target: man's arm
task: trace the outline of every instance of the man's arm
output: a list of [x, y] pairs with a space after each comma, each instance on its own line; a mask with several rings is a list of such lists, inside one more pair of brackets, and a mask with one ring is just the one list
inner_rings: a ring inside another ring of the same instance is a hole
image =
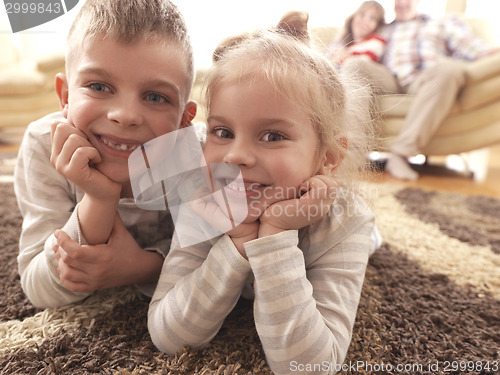
[[474, 61], [490, 54], [493, 49], [486, 41], [474, 34], [471, 28], [462, 20], [456, 16], [448, 16], [443, 19], [443, 29], [447, 44], [453, 58], [469, 61]]

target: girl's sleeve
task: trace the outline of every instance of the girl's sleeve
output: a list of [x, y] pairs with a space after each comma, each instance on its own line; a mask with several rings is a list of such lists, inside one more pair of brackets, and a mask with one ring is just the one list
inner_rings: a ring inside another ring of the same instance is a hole
[[247, 261], [239, 254], [232, 241], [227, 235], [222, 236], [213, 245], [208, 241], [197, 245], [184, 248], [180, 248], [174, 233], [173, 245], [165, 260], [157, 287], [151, 301], [148, 314], [148, 328], [153, 342], [160, 351], [172, 354], [181, 350], [185, 345], [199, 347], [209, 342], [219, 330], [224, 320], [236, 304], [243, 288], [250, 274], [250, 267]]
[[376, 62], [380, 61], [385, 49], [386, 42], [383, 38], [379, 36], [374, 34], [372, 35], [364, 41], [354, 45], [351, 47], [351, 52], [353, 56], [367, 56], [372, 60]]
[[29, 299], [35, 306], [43, 308], [60, 306], [80, 300], [86, 297], [90, 293], [75, 293], [68, 290], [61, 284], [57, 270], [57, 261], [52, 246], [57, 242], [53, 234], [56, 229], [63, 229], [72, 239], [82, 242], [81, 234], [75, 208], [75, 193], [67, 180], [57, 172], [50, 162], [50, 123], [59, 117], [50, 115], [30, 125], [25, 134], [18, 155], [14, 177], [14, 186], [19, 207], [23, 218], [23, 222], [19, 245], [18, 266], [23, 290]]
[[342, 365], [349, 346], [369, 254], [372, 250], [373, 244], [371, 237], [374, 228], [373, 217], [350, 219], [339, 226], [334, 224], [335, 220], [325, 220], [313, 229], [314, 225], [308, 230], [316, 232], [302, 250], [298, 246], [298, 231], [288, 231], [272, 236], [261, 238], [244, 244], [255, 278], [255, 303], [254, 310], [256, 326], [269, 365], [276, 374], [302, 373], [307, 374], [320, 374], [335, 373], [336, 366]]

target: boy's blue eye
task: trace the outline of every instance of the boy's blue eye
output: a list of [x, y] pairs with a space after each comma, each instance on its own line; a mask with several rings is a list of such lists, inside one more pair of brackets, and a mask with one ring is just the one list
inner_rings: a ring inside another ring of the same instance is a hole
[[147, 100], [154, 103], [162, 103], [167, 101], [165, 97], [157, 93], [150, 93], [146, 95], [146, 100]]
[[99, 83], [91, 83], [89, 86], [92, 90], [101, 92], [105, 92], [107, 88], [105, 84]]
[[273, 142], [280, 141], [286, 139], [284, 135], [278, 132], [274, 131], [269, 131], [265, 133], [262, 139], [266, 142]]

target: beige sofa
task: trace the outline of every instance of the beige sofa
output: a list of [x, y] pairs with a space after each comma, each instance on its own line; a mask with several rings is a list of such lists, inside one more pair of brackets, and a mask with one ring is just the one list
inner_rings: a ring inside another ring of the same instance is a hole
[[12, 134], [22, 133], [29, 123], [47, 114], [59, 109], [58, 99], [54, 89], [54, 78], [56, 73], [64, 72], [65, 66], [64, 54], [49, 55], [32, 62], [21, 62], [17, 50], [11, 43], [6, 34], [0, 34], [0, 141], [9, 141]]
[[[465, 63], [467, 82], [456, 103], [439, 128], [432, 140], [422, 152], [427, 156], [457, 154], [482, 148], [500, 142], [500, 52], [495, 55], [472, 63]], [[406, 113], [412, 102], [412, 97], [407, 95], [385, 95], [376, 97], [381, 113], [381, 117], [377, 124], [380, 137], [379, 151], [388, 151], [391, 143], [397, 135], [401, 131]], [[311, 34], [318, 48], [323, 48], [332, 41], [339, 30], [333, 27], [312, 29]], [[488, 31], [484, 27], [484, 23], [479, 20], [467, 20], [469, 24], [477, 34], [489, 41]]]

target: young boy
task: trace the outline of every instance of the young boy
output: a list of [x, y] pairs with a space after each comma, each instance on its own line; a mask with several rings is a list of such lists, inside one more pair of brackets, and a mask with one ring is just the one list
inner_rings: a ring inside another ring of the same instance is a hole
[[[196, 104], [188, 99], [193, 80], [192, 50], [184, 21], [176, 6], [167, 0], [136, 1], [132, 0], [88, 0], [82, 7], [69, 32], [65, 75], [57, 74], [55, 84], [62, 111], [47, 116], [31, 124], [26, 131], [19, 153], [15, 176], [15, 189], [20, 209], [24, 219], [18, 261], [22, 287], [31, 302], [38, 307], [54, 307], [78, 301], [99, 289], [131, 284], [142, 284], [142, 291], [149, 294], [159, 275], [172, 230], [170, 217], [167, 212], [145, 211], [138, 208], [133, 202], [128, 170], [128, 158], [132, 151], [153, 138], [189, 125], [196, 112]], [[57, 246], [57, 238], [69, 245]]]

